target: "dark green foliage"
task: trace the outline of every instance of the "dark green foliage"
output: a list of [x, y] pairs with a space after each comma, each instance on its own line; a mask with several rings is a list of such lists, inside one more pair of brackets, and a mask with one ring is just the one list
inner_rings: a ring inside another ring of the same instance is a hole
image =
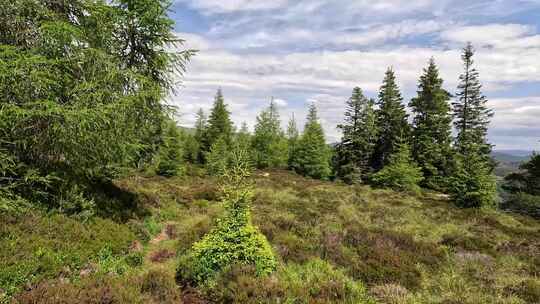
[[[0, 118], [3, 124], [0, 130], [0, 151], [8, 157], [13, 166], [0, 172], [1, 177], [17, 183], [8, 190], [13, 194], [57, 208], [56, 201], [63, 189], [72, 189], [74, 184], [80, 184], [83, 192], [86, 185], [110, 179], [124, 172], [125, 168], [139, 166], [151, 159], [161, 140], [161, 125], [166, 116], [167, 109], [160, 100], [172, 87], [174, 74], [182, 73], [192, 51], [173, 53], [170, 46], [183, 43], [172, 34], [173, 24], [167, 15], [168, 1], [134, 0], [123, 0], [110, 3], [90, 0], [57, 1], [17, 0], [13, 1], [1, 1], [0, 26]], [[0, 181], [0, 187], [4, 187], [4, 181]]]
[[505, 182], [502, 187], [507, 191], [511, 193], [509, 198], [503, 203], [502, 208], [516, 212], [529, 215], [540, 219], [540, 154], [533, 153], [529, 161], [520, 165], [521, 172], [513, 173], [505, 177]]
[[[203, 151], [209, 152], [211, 147], [221, 138], [228, 146], [231, 142], [233, 125], [230, 119], [230, 114], [225, 103], [221, 89], [219, 89], [215, 97], [214, 104], [207, 122], [207, 126], [205, 130], [202, 145]], [[204, 122], [204, 116], [199, 116], [200, 122]]]
[[458, 133], [455, 146], [457, 152], [456, 163], [449, 190], [457, 205], [461, 207], [497, 206], [496, 180], [492, 173], [493, 169], [493, 164], [489, 156], [491, 149], [491, 145], [487, 143], [487, 130], [490, 119], [493, 115], [493, 111], [486, 107], [487, 99], [481, 94], [481, 85], [478, 79], [478, 72], [472, 67], [474, 51], [470, 43], [463, 49], [464, 74], [460, 75], [460, 82], [457, 95], [458, 100], [453, 103], [455, 120], [454, 124]]
[[202, 164], [205, 162], [204, 155], [204, 151], [205, 137], [207, 125], [207, 118], [202, 108], [196, 113], [196, 120], [194, 128], [195, 128], [194, 138], [197, 143], [197, 151], [196, 162]]
[[377, 103], [378, 107], [376, 113], [377, 121], [377, 125], [379, 129], [379, 137], [375, 147], [372, 159], [372, 168], [379, 170], [389, 163], [390, 155], [394, 154], [397, 150], [399, 145], [403, 140], [407, 141], [410, 131], [410, 127], [407, 120], [408, 116], [402, 103], [403, 99], [398, 86], [396, 82], [396, 78], [393, 70], [390, 67], [386, 72], [382, 85], [380, 89]]
[[352, 96], [347, 102], [347, 106], [345, 114], [345, 123], [337, 126], [342, 130], [343, 134], [341, 141], [336, 148], [336, 169], [338, 177], [348, 183], [357, 182], [366, 177], [371, 171], [370, 162], [372, 158], [377, 137], [377, 129], [375, 112], [374, 107], [374, 101], [365, 97], [361, 89], [357, 87], [353, 90]]
[[397, 152], [390, 156], [389, 163], [383, 169], [371, 176], [371, 182], [377, 185], [391, 188], [398, 191], [409, 191], [415, 193], [420, 191], [419, 183], [423, 180], [422, 171], [416, 164], [413, 159], [408, 145], [405, 143], [399, 145]]
[[511, 174], [505, 177], [506, 184], [505, 184], [504, 188], [509, 191], [513, 193], [523, 192], [527, 193], [531, 195], [535, 195], [540, 196], [540, 154], [533, 153], [530, 160], [520, 165], [520, 172]]
[[157, 162], [157, 174], [170, 177], [182, 174], [182, 168], [184, 155], [183, 153], [181, 135], [175, 121], [167, 121], [165, 127], [164, 126], [163, 142], [160, 147]]
[[310, 104], [309, 111], [303, 133], [298, 143], [294, 159], [293, 166], [294, 170], [300, 174], [317, 179], [324, 179], [328, 178], [331, 172], [330, 165], [330, 158], [329, 149], [325, 141], [324, 132], [321, 125], [318, 120], [317, 110], [314, 104]]
[[465, 155], [458, 154], [456, 158], [456, 168], [450, 182], [450, 193], [457, 206], [465, 208], [497, 207], [497, 188], [495, 176], [491, 173], [491, 169], [477, 146], [476, 149], [470, 148], [466, 148], [469, 154]]
[[412, 153], [415, 160], [421, 168], [425, 179], [422, 184], [430, 188], [440, 190], [445, 188], [445, 181], [449, 176], [451, 172], [451, 156], [452, 152], [451, 145], [452, 141], [451, 126], [452, 119], [449, 101], [451, 96], [447, 91], [442, 88], [443, 80], [440, 78], [438, 69], [433, 58], [431, 58], [428, 67], [424, 69], [424, 73], [420, 78], [418, 86], [417, 97], [413, 98], [409, 105], [412, 109], [414, 116], [412, 136]]
[[266, 168], [270, 167], [277, 168], [284, 168], [287, 166], [288, 154], [288, 143], [282, 130], [280, 124], [279, 114], [277, 106], [273, 99], [272, 99], [269, 107], [261, 112], [257, 118], [257, 122], [255, 126], [254, 134], [252, 140], [252, 146], [255, 157], [255, 163], [258, 168]]
[[[491, 117], [494, 115], [493, 111], [486, 106], [487, 100], [481, 91], [482, 86], [478, 78], [480, 73], [473, 67], [474, 61], [473, 62], [474, 50], [472, 44], [469, 43], [463, 50], [462, 58], [464, 67], [464, 73], [460, 75], [460, 81], [456, 95], [458, 100], [453, 103], [454, 117], [455, 119], [454, 124], [457, 131], [456, 146], [459, 152], [463, 154], [467, 154], [471, 153], [470, 148], [479, 152], [488, 160], [491, 150], [491, 146], [487, 141], [487, 132]], [[481, 149], [476, 149], [473, 145], [479, 145]]]
[[294, 165], [295, 161], [298, 144], [299, 139], [300, 137], [295, 118], [293, 113], [292, 117], [291, 118], [288, 123], [287, 129], [288, 151], [288, 168], [290, 169], [294, 169], [293, 165]]

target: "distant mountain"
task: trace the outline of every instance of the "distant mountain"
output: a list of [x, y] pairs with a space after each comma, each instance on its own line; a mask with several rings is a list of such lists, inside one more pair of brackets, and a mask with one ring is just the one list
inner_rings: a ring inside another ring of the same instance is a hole
[[530, 157], [532, 153], [532, 151], [519, 150], [497, 150], [492, 152], [492, 157], [499, 161], [508, 162], [520, 162], [527, 161]]
[[533, 151], [519, 150], [497, 150], [492, 152], [492, 156], [498, 163], [494, 173], [498, 176], [503, 177], [511, 173], [518, 171], [520, 164], [528, 160]]

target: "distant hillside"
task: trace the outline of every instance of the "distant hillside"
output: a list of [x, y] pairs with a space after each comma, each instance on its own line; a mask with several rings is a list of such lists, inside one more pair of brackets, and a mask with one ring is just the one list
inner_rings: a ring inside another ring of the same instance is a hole
[[527, 161], [532, 153], [531, 151], [521, 150], [500, 150], [492, 152], [492, 157], [498, 162], [498, 166], [495, 170], [495, 175], [503, 177], [515, 171], [519, 170], [519, 165], [523, 162]]

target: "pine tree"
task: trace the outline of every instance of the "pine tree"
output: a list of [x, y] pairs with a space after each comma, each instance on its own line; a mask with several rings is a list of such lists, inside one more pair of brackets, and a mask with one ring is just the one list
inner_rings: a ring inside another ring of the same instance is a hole
[[298, 143], [294, 165], [293, 166], [298, 173], [307, 176], [318, 179], [327, 179], [331, 172], [330, 165], [330, 155], [328, 147], [325, 141], [324, 132], [322, 127], [318, 120], [317, 111], [315, 104], [311, 104], [309, 108], [307, 119], [302, 136]]
[[291, 118], [288, 123], [287, 129], [288, 151], [288, 165], [289, 169], [294, 169], [294, 165], [296, 156], [296, 152], [299, 138], [299, 133], [296, 122], [294, 114], [294, 112]]
[[288, 153], [287, 142], [281, 129], [278, 109], [273, 99], [272, 99], [268, 108], [261, 112], [257, 118], [257, 122], [255, 126], [254, 134], [252, 142], [252, 146], [254, 151], [256, 164], [258, 168], [278, 167], [284, 167], [287, 165]]
[[409, 104], [414, 114], [412, 137], [412, 149], [415, 160], [422, 169], [423, 174], [425, 178], [423, 185], [430, 188], [437, 189], [443, 189], [446, 179], [451, 172], [452, 117], [449, 102], [451, 95], [442, 86], [444, 81], [440, 78], [438, 69], [433, 58], [431, 58], [428, 67], [424, 69], [424, 73], [420, 78], [418, 86], [417, 97], [413, 98]]
[[342, 130], [343, 135], [341, 141], [336, 148], [336, 167], [337, 176], [346, 182], [351, 183], [359, 180], [370, 172], [370, 161], [373, 154], [373, 150], [377, 139], [377, 133], [376, 120], [374, 108], [374, 100], [366, 98], [360, 88], [356, 87], [353, 91], [351, 98], [347, 102], [347, 106], [345, 114], [345, 123], [337, 126]]
[[380, 186], [391, 188], [398, 191], [408, 191], [416, 193], [420, 191], [419, 183], [423, 180], [422, 172], [411, 157], [411, 152], [409, 146], [405, 143], [399, 144], [396, 152], [390, 156], [388, 165], [371, 177], [372, 184], [373, 183]]
[[207, 152], [210, 151], [211, 146], [216, 142], [218, 138], [222, 138], [227, 145], [231, 143], [233, 126], [232, 122], [230, 119], [230, 114], [225, 103], [221, 89], [219, 89], [216, 94], [214, 104], [210, 116], [208, 120], [204, 138], [203, 143], [203, 151]]
[[377, 121], [377, 125], [379, 129], [380, 135], [375, 147], [372, 159], [372, 166], [375, 170], [379, 170], [389, 163], [389, 156], [396, 152], [399, 145], [403, 139], [407, 139], [410, 133], [410, 127], [407, 120], [408, 115], [402, 102], [403, 99], [398, 86], [396, 82], [396, 78], [393, 70], [390, 67], [386, 72], [379, 94], [377, 103], [378, 107], [376, 113]]
[[479, 152], [488, 159], [491, 150], [491, 146], [487, 141], [487, 132], [490, 121], [494, 114], [492, 110], [486, 107], [487, 100], [481, 91], [482, 86], [479, 80], [479, 72], [473, 67], [474, 63], [473, 59], [474, 51], [472, 44], [468, 43], [463, 50], [462, 58], [464, 66], [464, 72], [460, 77], [460, 81], [457, 94], [458, 100], [453, 103], [455, 121], [454, 124], [457, 131], [456, 146], [459, 152], [463, 154], [471, 153], [467, 149], [472, 147], [473, 150], [477, 150], [475, 146], [480, 145]]

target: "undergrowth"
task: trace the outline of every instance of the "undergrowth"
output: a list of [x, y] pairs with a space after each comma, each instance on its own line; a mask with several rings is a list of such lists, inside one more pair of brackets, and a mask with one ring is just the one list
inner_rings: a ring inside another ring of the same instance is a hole
[[412, 195], [386, 190], [376, 190], [360, 185], [349, 186], [307, 179], [284, 171], [267, 171], [254, 174], [254, 194], [251, 214], [253, 223], [267, 239], [277, 260], [276, 270], [267, 276], [258, 276], [256, 266], [241, 264], [232, 264], [217, 271], [211, 284], [192, 286], [177, 286], [174, 277], [180, 259], [218, 225], [217, 219], [224, 216], [224, 203], [214, 179], [198, 177], [166, 178], [156, 177], [134, 177], [114, 182], [124, 191], [134, 195], [142, 207], [148, 210], [148, 215], [115, 220], [96, 217], [84, 223], [66, 216], [32, 213], [16, 216], [2, 214], [0, 230], [0, 291], [21, 303], [55, 302], [58, 297], [64, 298], [64, 303], [197, 303], [493, 303], [540, 303], [540, 223], [532, 218], [487, 209], [467, 210], [456, 208], [447, 198], [436, 193], [423, 193]]

